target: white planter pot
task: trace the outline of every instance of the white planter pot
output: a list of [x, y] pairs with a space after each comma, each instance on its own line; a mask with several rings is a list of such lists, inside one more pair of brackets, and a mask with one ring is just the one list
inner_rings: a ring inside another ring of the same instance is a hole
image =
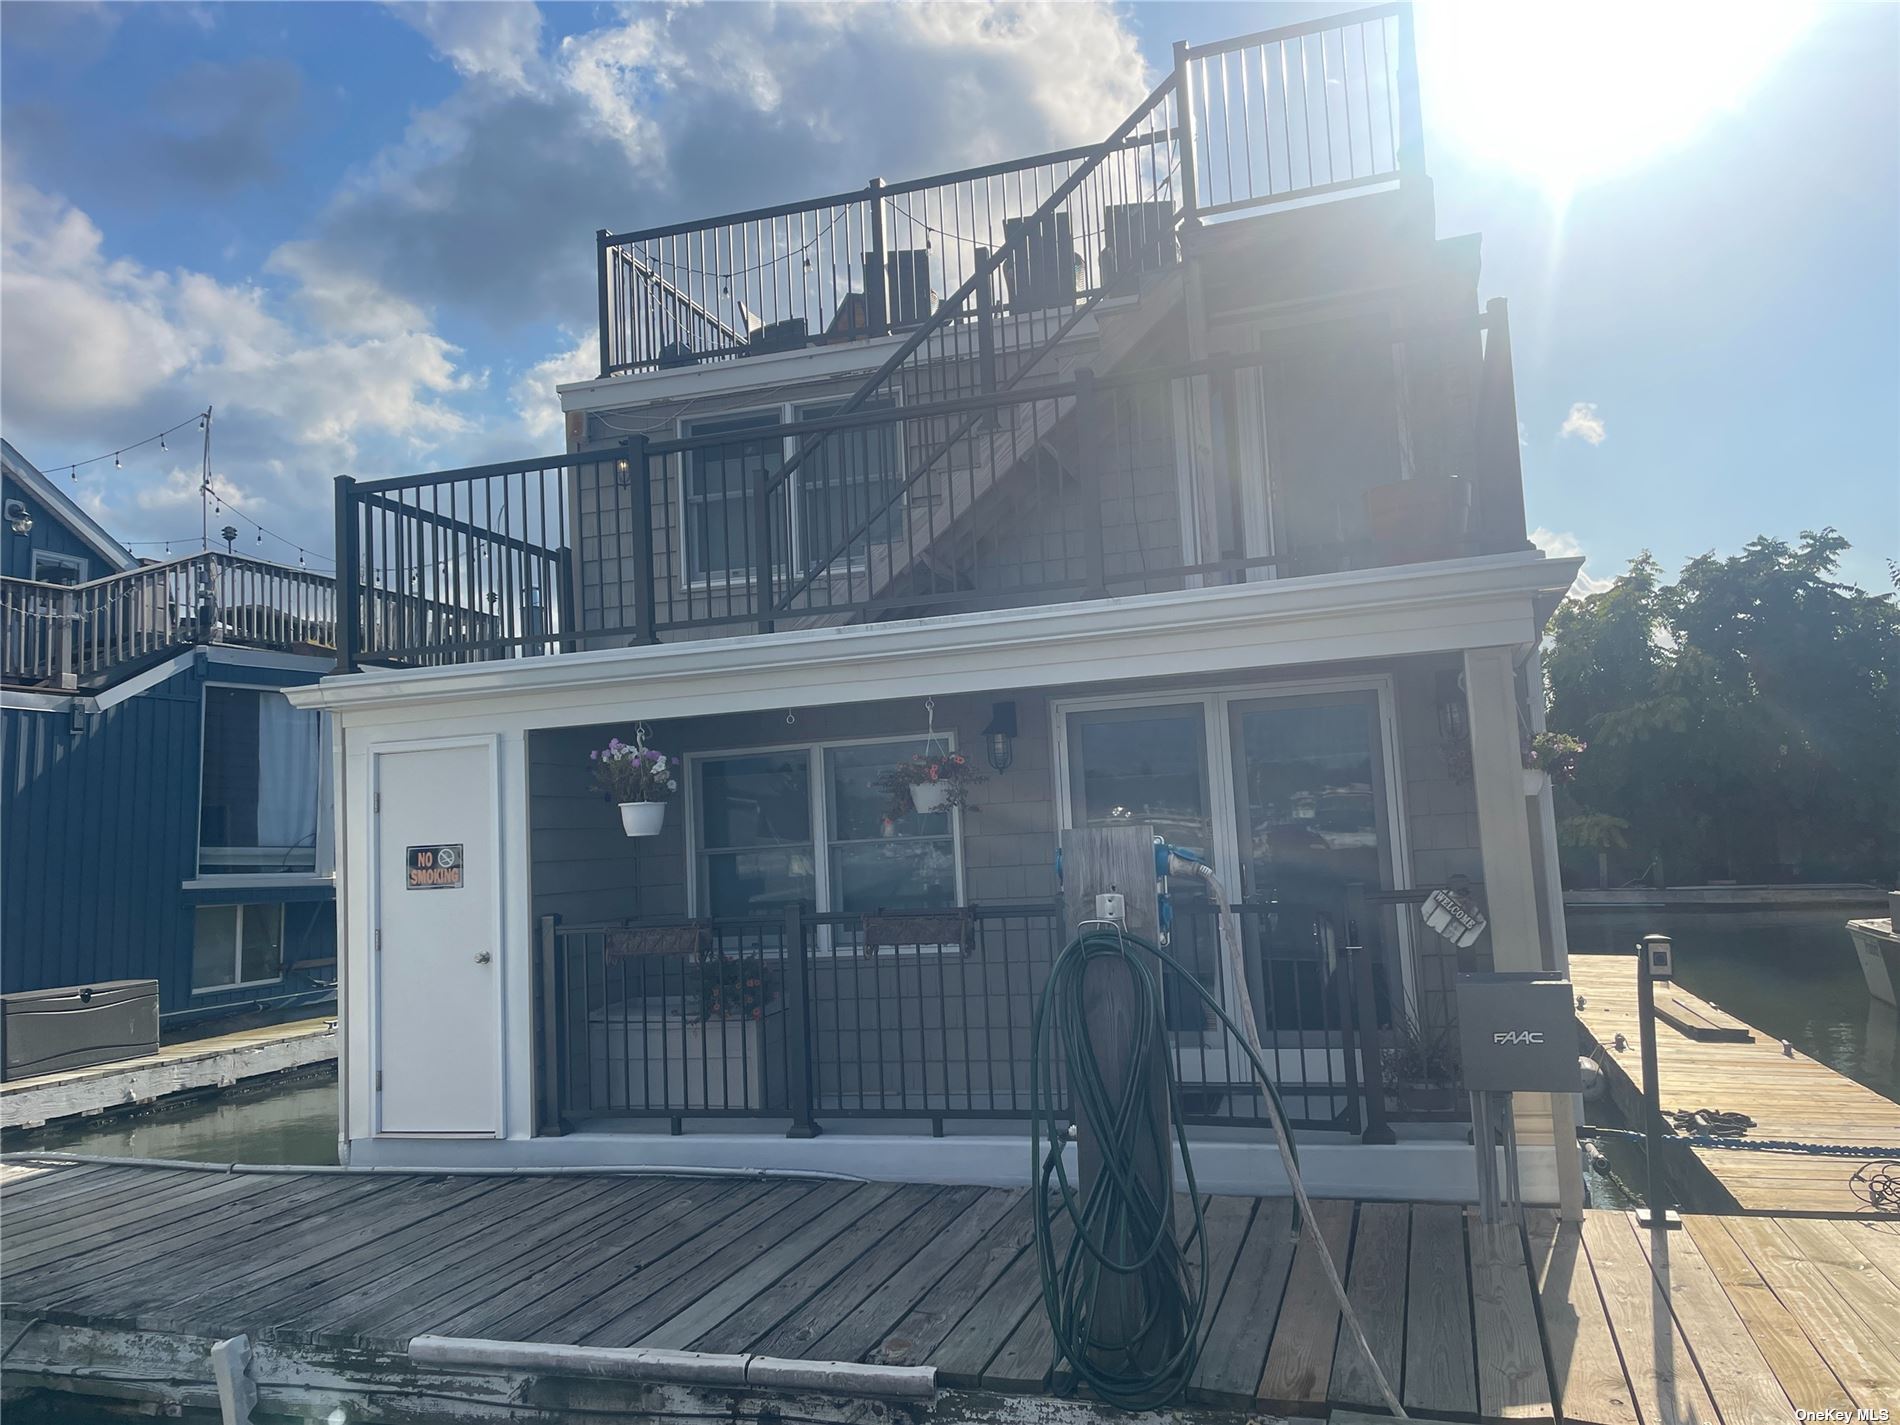
[[944, 811], [949, 799], [950, 787], [945, 781], [913, 783], [909, 789], [914, 808], [920, 814], [930, 814]]
[[1526, 767], [1522, 769], [1524, 795], [1528, 798], [1540, 795], [1548, 784], [1548, 773], [1542, 769]]
[[663, 801], [639, 801], [618, 804], [625, 834], [630, 837], [656, 836], [663, 827], [667, 803]]

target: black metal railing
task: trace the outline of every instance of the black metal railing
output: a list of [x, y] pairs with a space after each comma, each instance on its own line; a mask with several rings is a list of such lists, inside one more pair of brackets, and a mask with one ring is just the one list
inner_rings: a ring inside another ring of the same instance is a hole
[[336, 550], [343, 594], [338, 623], [338, 667], [353, 670], [359, 659], [427, 666], [542, 654], [570, 647], [580, 624], [573, 598], [575, 503], [585, 491], [613, 485], [617, 452], [564, 455], [369, 482], [339, 476], [336, 483]]
[[336, 645], [335, 581], [328, 575], [212, 550], [145, 565], [76, 585], [57, 585], [10, 578], [0, 579], [0, 680], [11, 686], [70, 690], [102, 687], [172, 652], [203, 643], [223, 642], [283, 651], [326, 652]]
[[1012, 339], [1007, 323], [1063, 312], [1174, 261], [1178, 223], [1365, 189], [1423, 169], [1409, 8], [1387, 5], [1198, 46], [1176, 45], [1174, 70], [1107, 142], [901, 182], [872, 181], [862, 189], [631, 232], [596, 234], [601, 375], [714, 361], [947, 325]]
[[[659, 1121], [679, 1132], [689, 1120], [735, 1118], [781, 1121], [796, 1135], [811, 1135], [826, 1121], [883, 1119], [925, 1122], [939, 1135], [951, 1119], [1025, 1119], [1029, 1114], [1033, 1018], [1065, 934], [1058, 906], [1032, 903], [984, 906], [906, 924], [906, 918], [818, 914], [797, 905], [772, 916], [569, 928], [545, 919], [539, 948], [543, 1126]], [[1237, 907], [1254, 1006], [1273, 1072], [1296, 1127], [1356, 1132], [1383, 1127], [1376, 1026], [1359, 948], [1333, 933], [1331, 917], [1296, 916]], [[1266, 1111], [1245, 1059], [1198, 993], [1171, 979], [1163, 989], [1170, 1041], [1188, 1123], [1200, 1125], [1261, 1125]], [[1230, 1014], [1239, 1002], [1218, 950], [1211, 908], [1188, 909], [1179, 920], [1174, 951]], [[1062, 1091], [1061, 1064], [1051, 1080]]]
[[[1397, 1054], [1386, 1084], [1391, 1118], [1396, 1121], [1461, 1121], [1469, 1117], [1469, 1102], [1461, 1086], [1456, 986], [1458, 974], [1490, 968], [1488, 937], [1482, 932], [1461, 947], [1447, 931], [1456, 929], [1456, 921], [1435, 928], [1427, 919], [1428, 904], [1435, 893], [1444, 889], [1482, 921], [1487, 918], [1483, 885], [1458, 878], [1450, 885], [1386, 891], [1358, 889], [1349, 910], [1367, 943], [1391, 947], [1377, 990], [1376, 1016], [1383, 1046]], [[1402, 955], [1410, 976], [1398, 969]], [[1424, 1072], [1415, 1071], [1422, 1059]]]
[[[821, 408], [785, 421], [726, 422], [661, 441], [637, 434], [608, 449], [391, 480], [338, 482], [338, 546], [344, 575], [340, 664], [478, 661], [567, 650], [1174, 590], [1525, 548], [1520, 478], [1503, 304], [1468, 322], [1395, 332], [1380, 324], [1341, 323], [1299, 331], [1269, 349], [1098, 376], [1083, 366], [1061, 380], [925, 403], [873, 400], [848, 413]], [[1301, 427], [1284, 443], [1269, 484], [1263, 462], [1274, 419], [1266, 394], [1312, 362], [1339, 375], [1314, 391], [1326, 409], [1284, 410]], [[1409, 368], [1473, 399], [1418, 404], [1395, 371]]]

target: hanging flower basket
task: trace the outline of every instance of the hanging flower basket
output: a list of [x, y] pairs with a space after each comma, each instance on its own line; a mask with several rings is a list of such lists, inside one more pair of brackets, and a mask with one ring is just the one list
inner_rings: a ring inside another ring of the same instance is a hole
[[657, 835], [663, 828], [667, 803], [663, 801], [634, 801], [620, 803], [619, 808], [625, 834], [630, 837], [641, 837]]
[[1525, 739], [1522, 746], [1523, 781], [1524, 793], [1527, 798], [1540, 795], [1547, 785], [1565, 785], [1576, 777], [1586, 744], [1567, 734], [1544, 731]]
[[968, 789], [983, 779], [961, 753], [928, 751], [914, 755], [879, 775], [877, 785], [890, 799], [888, 815], [894, 822], [911, 814], [929, 815], [968, 806]]
[[590, 759], [595, 765], [594, 778], [610, 800], [619, 805], [623, 828], [629, 838], [658, 835], [663, 826], [668, 798], [678, 789], [671, 757], [646, 747], [641, 739], [630, 745], [614, 737], [606, 748], [590, 752]]

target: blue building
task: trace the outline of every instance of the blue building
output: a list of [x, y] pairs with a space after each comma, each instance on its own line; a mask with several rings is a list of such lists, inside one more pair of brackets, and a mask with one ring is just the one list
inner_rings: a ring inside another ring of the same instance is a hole
[[212, 551], [142, 564], [10, 445], [3, 442], [5, 522], [0, 528], [0, 824], [0, 989], [9, 992], [120, 979], [157, 980], [162, 1021], [169, 1028], [221, 1014], [321, 1004], [334, 996], [335, 917], [327, 739], [319, 714], [292, 708], [282, 690], [315, 682], [334, 663], [332, 581], [299, 569]]

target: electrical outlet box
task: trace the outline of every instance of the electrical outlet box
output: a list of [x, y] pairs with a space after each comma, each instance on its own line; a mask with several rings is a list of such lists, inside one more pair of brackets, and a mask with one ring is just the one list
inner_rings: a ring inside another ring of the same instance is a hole
[[1468, 1091], [1578, 1093], [1582, 1087], [1573, 989], [1566, 981], [1537, 972], [1461, 973], [1454, 982], [1463, 1080]]
[[1673, 958], [1671, 941], [1666, 937], [1658, 935], [1645, 936], [1641, 944], [1641, 952], [1645, 959], [1649, 977], [1656, 981], [1673, 981]]
[[1095, 900], [1095, 919], [1122, 924], [1126, 924], [1126, 908], [1124, 895], [1117, 892], [1097, 893]]

